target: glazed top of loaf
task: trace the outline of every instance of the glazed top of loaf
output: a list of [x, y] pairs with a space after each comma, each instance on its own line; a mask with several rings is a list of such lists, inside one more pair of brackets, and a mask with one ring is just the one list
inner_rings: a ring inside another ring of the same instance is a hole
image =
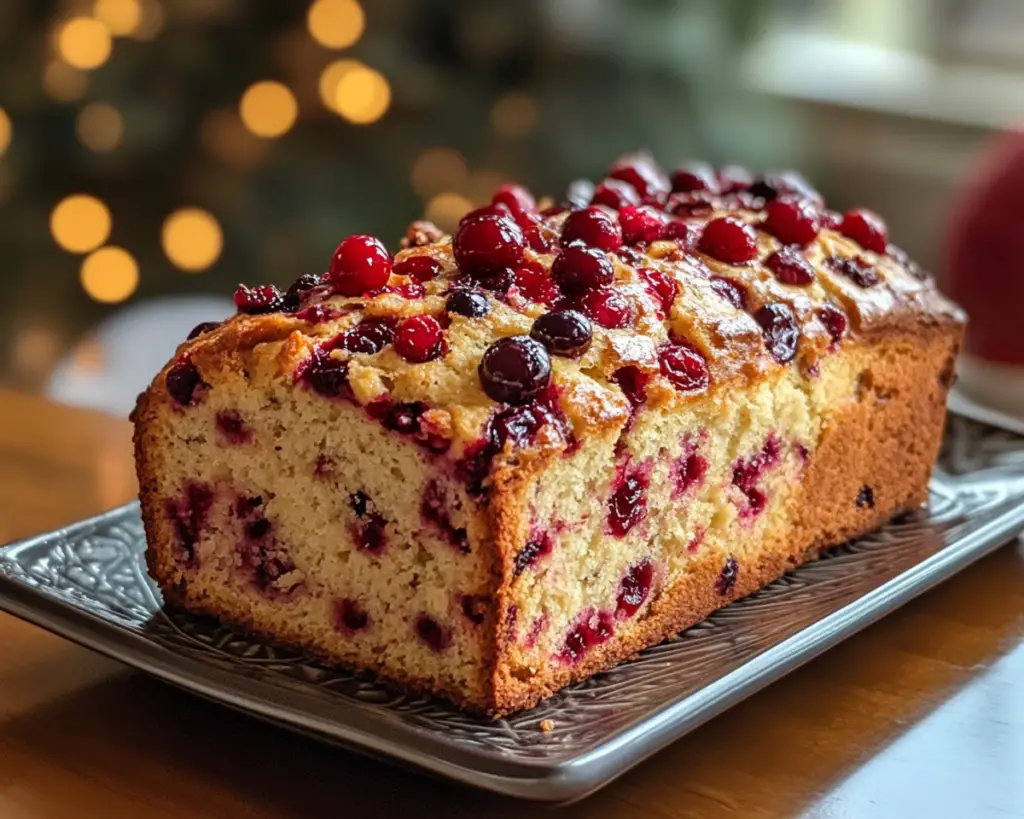
[[428, 223], [414, 223], [393, 259], [375, 238], [352, 236], [340, 245], [326, 274], [302, 276], [285, 294], [271, 286], [238, 289], [239, 314], [221, 325], [202, 325], [158, 379], [153, 391], [180, 407], [196, 403], [223, 380], [244, 371], [258, 389], [260, 379], [285, 379], [328, 399], [351, 401], [385, 424], [433, 450], [458, 455], [493, 434], [494, 419], [506, 411], [534, 446], [564, 448], [592, 430], [625, 424], [634, 405], [691, 402], [726, 386], [752, 382], [781, 367], [796, 367], [813, 377], [818, 360], [859, 339], [885, 333], [923, 333], [964, 323], [964, 316], [898, 248], [888, 242], [884, 223], [868, 210], [835, 214], [797, 174], [777, 173], [755, 178], [734, 167], [716, 171], [696, 164], [667, 175], [645, 154], [623, 157], [598, 186], [575, 182], [564, 204], [544, 206], [518, 185], [502, 186], [490, 204], [464, 217], [453, 238]]

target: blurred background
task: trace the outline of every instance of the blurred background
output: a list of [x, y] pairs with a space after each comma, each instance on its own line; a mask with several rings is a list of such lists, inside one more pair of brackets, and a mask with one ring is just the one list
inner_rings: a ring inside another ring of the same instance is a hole
[[301, 272], [322, 272], [338, 240], [353, 232], [377, 233], [394, 249], [410, 220], [427, 217], [447, 229], [503, 181], [513, 179], [557, 196], [574, 177], [597, 177], [622, 152], [647, 146], [668, 166], [693, 156], [763, 168], [799, 166], [838, 208], [864, 204], [886, 215], [894, 239], [925, 265], [941, 273], [946, 213], [981, 150], [1024, 109], [1024, 3], [1016, 0], [295, 0], [1, 0], [0, 28], [0, 386], [49, 394], [62, 401], [123, 413], [193, 325], [232, 313], [230, 295], [238, 282], [288, 284]]

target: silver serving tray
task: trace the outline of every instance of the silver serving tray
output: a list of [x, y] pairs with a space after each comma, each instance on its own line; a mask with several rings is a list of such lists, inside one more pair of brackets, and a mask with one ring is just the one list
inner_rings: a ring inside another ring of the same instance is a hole
[[624, 665], [564, 691], [531, 711], [493, 722], [469, 716], [429, 698], [408, 696], [362, 676], [319, 666], [290, 651], [253, 640], [208, 620], [162, 609], [160, 593], [148, 577], [143, 559], [144, 537], [136, 504], [54, 533], [17, 543], [0, 551], [0, 609], [196, 693], [321, 739], [497, 792], [540, 801], [570, 801], [597, 790], [661, 748], [988, 553], [1024, 529], [1024, 438], [951, 415], [943, 453], [932, 482], [929, 505], [876, 533], [843, 546]]

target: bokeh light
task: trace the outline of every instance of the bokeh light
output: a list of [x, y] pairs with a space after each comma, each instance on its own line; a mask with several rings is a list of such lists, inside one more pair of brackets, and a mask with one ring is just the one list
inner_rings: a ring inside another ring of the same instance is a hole
[[223, 108], [211, 111], [203, 118], [200, 131], [201, 139], [205, 148], [224, 162], [240, 166], [247, 166], [257, 163], [267, 152], [269, 143], [255, 135], [247, 129], [241, 120], [237, 110]]
[[137, 31], [142, 21], [143, 12], [141, 3], [137, 0], [96, 0], [93, 9], [93, 16], [107, 27], [110, 33], [115, 36], [125, 36], [130, 35]]
[[337, 113], [336, 100], [337, 88], [343, 77], [351, 70], [362, 67], [362, 63], [356, 60], [344, 59], [329, 63], [321, 72], [318, 83], [319, 95], [324, 106], [329, 110]]
[[346, 48], [356, 43], [363, 33], [365, 26], [365, 16], [362, 8], [356, 0], [317, 0], [308, 8], [307, 23], [310, 34], [317, 42], [326, 47], [336, 49]]
[[134, 39], [147, 41], [155, 39], [161, 32], [165, 22], [166, 14], [159, 0], [140, 0], [141, 10], [141, 17], [139, 23], [131, 35]]
[[123, 248], [115, 246], [105, 246], [95, 251], [85, 258], [81, 266], [80, 279], [83, 288], [89, 297], [98, 302], [108, 304], [115, 304], [127, 300], [137, 289], [139, 282], [139, 270], [137, 262], [131, 254]]
[[476, 203], [489, 202], [495, 190], [501, 185], [509, 181], [509, 174], [500, 171], [483, 169], [475, 172], [471, 175], [468, 186], [469, 198]]
[[111, 105], [104, 103], [91, 103], [80, 110], [76, 122], [76, 132], [79, 139], [84, 145], [94, 151], [101, 152], [113, 150], [121, 143], [124, 133], [124, 121], [119, 111]]
[[501, 136], [509, 138], [518, 138], [526, 136], [535, 129], [538, 117], [538, 105], [532, 96], [524, 92], [508, 92], [496, 101], [491, 111], [490, 122], [494, 131]]
[[242, 121], [251, 132], [261, 137], [270, 138], [279, 137], [291, 129], [297, 119], [298, 109], [296, 98], [289, 88], [282, 83], [275, 81], [260, 81], [250, 86], [242, 96], [239, 109]]
[[197, 208], [184, 208], [174, 212], [167, 217], [162, 226], [161, 239], [163, 250], [174, 265], [187, 272], [197, 272], [207, 269], [219, 258], [223, 245], [223, 235], [219, 224], [215, 217], [207, 211]]
[[427, 205], [425, 212], [425, 218], [435, 224], [442, 230], [449, 233], [453, 232], [456, 228], [460, 219], [473, 207], [469, 199], [460, 194], [452, 192], [444, 192], [433, 197]]
[[437, 193], [445, 191], [462, 191], [468, 181], [468, 169], [462, 156], [456, 149], [445, 147], [434, 147], [424, 150], [414, 161], [411, 171], [411, 184], [414, 191], [421, 197], [426, 199]]
[[16, 369], [20, 372], [27, 375], [37, 375], [43, 373], [51, 367], [59, 355], [61, 349], [59, 337], [50, 327], [32, 326], [20, 331], [14, 341], [12, 352], [12, 361]]
[[74, 194], [65, 198], [58, 203], [51, 213], [50, 220], [50, 228], [53, 238], [62, 249], [75, 253], [85, 253], [93, 250], [103, 244], [109, 237], [112, 225], [111, 215], [106, 205], [95, 197], [85, 194]]
[[391, 99], [391, 89], [386, 79], [380, 72], [361, 64], [345, 72], [336, 86], [334, 97], [334, 109], [347, 120], [355, 124], [370, 124], [380, 119], [389, 108]]
[[80, 99], [85, 93], [88, 83], [88, 78], [86, 74], [60, 59], [54, 59], [45, 66], [42, 77], [42, 82], [44, 90], [50, 98], [57, 102], [72, 102]]
[[84, 70], [90, 70], [99, 67], [109, 58], [112, 46], [110, 33], [106, 26], [97, 20], [86, 17], [79, 17], [68, 20], [59, 27], [57, 34], [57, 48], [63, 60], [72, 66]]
[[12, 124], [8, 115], [4, 109], [0, 107], [0, 157], [4, 154], [9, 146], [12, 138]]

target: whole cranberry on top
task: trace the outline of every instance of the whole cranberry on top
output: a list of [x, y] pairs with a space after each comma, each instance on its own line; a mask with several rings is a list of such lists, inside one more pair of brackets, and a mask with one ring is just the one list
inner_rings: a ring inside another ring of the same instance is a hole
[[334, 292], [346, 296], [359, 296], [366, 292], [386, 285], [392, 271], [392, 258], [380, 240], [368, 235], [357, 234], [349, 237], [340, 243], [334, 253], [329, 268], [329, 279]]
[[888, 241], [887, 234], [887, 227], [881, 217], [871, 211], [861, 209], [846, 212], [843, 216], [839, 229], [842, 234], [859, 243], [863, 248], [881, 254], [886, 254]]
[[641, 200], [640, 195], [632, 185], [622, 179], [605, 179], [595, 187], [590, 203], [594, 205], [603, 205], [617, 210], [626, 206], [639, 204]]
[[707, 164], [694, 162], [684, 166], [671, 173], [671, 185], [674, 192], [687, 193], [697, 191], [707, 191], [711, 193], [718, 193], [718, 184], [713, 167]]
[[457, 264], [462, 272], [471, 274], [477, 271], [508, 267], [517, 267], [523, 260], [526, 243], [522, 229], [509, 215], [493, 211], [485, 212], [461, 222], [452, 242], [453, 253]]
[[496, 401], [519, 405], [526, 403], [538, 397], [549, 385], [551, 378], [551, 364], [548, 352], [541, 343], [527, 336], [514, 336], [501, 339], [491, 344], [484, 354], [479, 366], [479, 378], [486, 394]]
[[530, 191], [518, 184], [508, 183], [499, 187], [492, 196], [492, 204], [503, 204], [513, 213], [534, 211], [536, 207], [536, 200]]
[[416, 363], [422, 363], [440, 357], [444, 349], [443, 331], [439, 322], [434, 317], [427, 315], [417, 315], [409, 318], [400, 323], [394, 335], [394, 348], [404, 359]]
[[736, 217], [728, 216], [712, 220], [705, 225], [698, 244], [698, 250], [720, 261], [730, 264], [742, 264], [753, 260], [758, 256], [757, 237], [754, 228]]
[[612, 261], [608, 254], [602, 250], [579, 243], [574, 243], [565, 247], [552, 263], [551, 276], [567, 293], [576, 294], [595, 288], [611, 284], [614, 279], [615, 269]]
[[638, 153], [624, 156], [614, 163], [609, 174], [611, 178], [622, 180], [630, 184], [639, 194], [643, 199], [652, 201], [663, 200], [670, 189], [669, 179], [657, 164], [652, 156], [646, 153]]
[[599, 207], [591, 206], [570, 214], [562, 225], [562, 241], [565, 245], [578, 240], [586, 245], [610, 252], [614, 251], [622, 245], [622, 230], [615, 218]]
[[765, 218], [762, 226], [764, 230], [777, 238], [784, 244], [805, 247], [816, 239], [821, 229], [821, 215], [813, 202], [805, 199], [776, 199], [768, 202], [765, 208]]

